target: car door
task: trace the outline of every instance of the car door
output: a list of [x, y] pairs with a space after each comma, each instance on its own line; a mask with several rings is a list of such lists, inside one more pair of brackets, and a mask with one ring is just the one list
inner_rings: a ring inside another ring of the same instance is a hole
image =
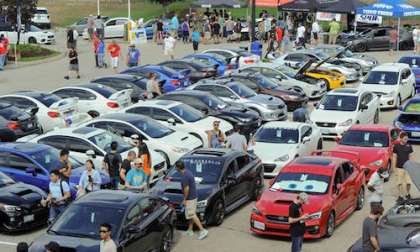
[[254, 183], [253, 183], [255, 178], [254, 175], [252, 168], [252, 161], [251, 157], [247, 154], [240, 154], [236, 159], [237, 167], [238, 165], [238, 170], [235, 175], [238, 181], [238, 197], [239, 199], [246, 196], [249, 196], [253, 190]]
[[389, 33], [387, 36], [387, 30], [385, 29], [378, 29], [373, 32], [373, 38], [370, 42], [370, 48], [384, 48], [388, 49], [389, 47]]
[[407, 69], [403, 69], [401, 73], [401, 82], [400, 80], [401, 88], [401, 92], [402, 100], [409, 98], [412, 93], [413, 89], [413, 86], [411, 80], [411, 74], [412, 74], [410, 69], [406, 68]]
[[[334, 175], [332, 189], [332, 194], [333, 204], [332, 204], [335, 210], [336, 214], [336, 219], [342, 218], [341, 217], [347, 208], [346, 199], [347, 195], [346, 194], [344, 184], [344, 179], [343, 170], [341, 166], [342, 165], [338, 166]], [[340, 184], [340, 188], [339, 190], [339, 186]]]
[[[354, 169], [356, 169], [351, 162], [346, 162], [341, 165], [341, 166], [343, 170], [343, 183], [345, 198], [344, 205], [345, 203], [345, 212], [356, 205], [357, 196], [358, 194], [357, 175]], [[347, 212], [348, 215], [351, 212]]]
[[116, 37], [117, 33], [117, 28], [116, 23], [117, 25], [117, 20], [115, 19], [107, 21], [104, 25], [104, 36], [105, 38], [109, 38]]
[[122, 251], [127, 252], [150, 251], [151, 246], [150, 241], [152, 234], [147, 232], [147, 226], [144, 230], [141, 225], [142, 219], [142, 211], [140, 202], [132, 206], [127, 215], [124, 221], [123, 229], [122, 230], [120, 244], [123, 249]]
[[[358, 113], [358, 117], [357, 119], [360, 123], [365, 124], [373, 123], [375, 114], [377, 108], [374, 106], [373, 101], [373, 94], [369, 92], [364, 92], [361, 96], [359, 100]], [[366, 109], [361, 109], [362, 107], [366, 107]]]
[[229, 206], [235, 202], [240, 196], [240, 187], [236, 179], [236, 174], [238, 170], [236, 159], [231, 159], [227, 161], [227, 163], [226, 168], [223, 173], [221, 180], [221, 187], [224, 191], [225, 197], [225, 206]]
[[[309, 155], [314, 151], [315, 151], [317, 147], [318, 139], [315, 138], [314, 135], [315, 134], [312, 126], [307, 125], [303, 125], [300, 129], [299, 135], [300, 139], [300, 144], [297, 151], [299, 155], [300, 156], [304, 156]], [[304, 142], [304, 138], [310, 139], [306, 142]]]

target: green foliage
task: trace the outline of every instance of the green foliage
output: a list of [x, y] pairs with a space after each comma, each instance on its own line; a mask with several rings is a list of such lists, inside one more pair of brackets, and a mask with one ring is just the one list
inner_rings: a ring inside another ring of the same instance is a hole
[[[21, 6], [21, 22], [22, 24], [26, 24], [30, 23], [31, 19], [33, 16], [35, 12], [38, 0], [20, 0]], [[16, 6], [17, 1], [15, 0], [0, 0], [0, 6], [3, 8], [5, 13], [8, 18], [9, 22], [13, 23], [11, 24], [16, 24], [17, 20], [17, 11], [16, 13], [17, 4]]]
[[[22, 58], [22, 59], [27, 58], [44, 58], [52, 56], [59, 54], [59, 52], [42, 47], [43, 46], [28, 44], [19, 44], [16, 49], [20, 54]], [[12, 44], [10, 50], [14, 52], [14, 46], [16, 46]]]

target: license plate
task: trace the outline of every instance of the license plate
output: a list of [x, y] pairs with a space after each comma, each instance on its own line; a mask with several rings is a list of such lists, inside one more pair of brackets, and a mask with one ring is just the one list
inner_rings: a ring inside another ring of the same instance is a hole
[[265, 230], [265, 224], [261, 222], [257, 221], [254, 221], [254, 228], [262, 230]]
[[326, 134], [330, 133], [330, 130], [325, 128], [320, 128], [322, 134]]
[[414, 137], [420, 137], [420, 132], [411, 132], [411, 135]]
[[25, 222], [30, 222], [34, 221], [34, 215], [33, 214], [31, 215], [24, 216], [24, 222], [27, 223]]

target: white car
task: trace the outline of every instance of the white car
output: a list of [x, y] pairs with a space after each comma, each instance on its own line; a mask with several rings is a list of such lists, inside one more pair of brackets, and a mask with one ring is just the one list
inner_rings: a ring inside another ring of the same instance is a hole
[[320, 129], [316, 126], [308, 123], [288, 122], [268, 122], [258, 129], [250, 143], [249, 148], [251, 150], [262, 160], [265, 176], [273, 177], [277, 175], [282, 168], [289, 162], [299, 156], [309, 155], [314, 151], [318, 149], [322, 149], [322, 139]]
[[54, 129], [77, 125], [92, 119], [87, 113], [81, 113], [78, 109], [78, 98], [72, 98], [62, 99], [61, 97], [47, 93], [35, 91], [23, 91], [12, 94], [0, 96], [0, 102], [4, 102], [12, 104], [17, 107], [26, 111], [30, 111], [33, 109], [37, 109], [36, 115], [43, 131], [46, 132]]
[[[137, 148], [125, 141], [119, 136], [105, 130], [87, 127], [78, 127], [76, 128], [72, 128], [56, 130], [33, 138], [28, 140], [28, 137], [21, 138], [19, 141], [26, 141], [36, 143], [40, 143], [52, 146], [58, 149], [68, 149], [72, 157], [80, 162], [84, 162], [91, 157], [86, 154], [86, 152], [93, 150], [96, 156], [101, 158], [102, 160], [106, 153], [110, 151], [111, 142], [116, 141], [118, 144], [117, 152], [121, 154], [122, 160], [126, 158], [129, 151], [135, 151], [137, 154]], [[167, 167], [166, 161], [162, 155], [150, 149], [150, 153], [152, 162], [152, 183], [162, 176]]]
[[335, 138], [340, 136], [354, 124], [375, 124], [379, 122], [379, 116], [380, 112], [379, 99], [376, 95], [369, 91], [363, 89], [347, 88], [341, 88], [330, 91], [326, 94], [312, 112], [309, 119], [320, 128], [322, 136], [325, 138]]
[[241, 49], [235, 49], [229, 48], [231, 49], [209, 49], [202, 52], [205, 53], [212, 53], [220, 55], [226, 58], [231, 60], [230, 63], [235, 65], [239, 64], [239, 67], [251, 64], [260, 63], [261, 59], [258, 55], [252, 54], [245, 50]]
[[[32, 44], [55, 44], [55, 35], [53, 32], [49, 31], [42, 30], [34, 25], [30, 25], [25, 28], [23, 28], [21, 33], [20, 36], [20, 43], [25, 44], [29, 43]], [[14, 28], [14, 27], [9, 26], [5, 25], [7, 26], [1, 26], [0, 35], [2, 34], [8, 38], [11, 44], [16, 44], [18, 35]]]
[[319, 98], [323, 96], [327, 91], [327, 84], [320, 80], [315, 80], [310, 83], [298, 80], [295, 79], [284, 73], [283, 68], [277, 64], [269, 63], [259, 63], [242, 67], [237, 71], [242, 72], [260, 73], [265, 76], [275, 80], [279, 82], [282, 86], [296, 90], [302, 91], [308, 98], [313, 99]]
[[416, 92], [415, 87], [415, 76], [408, 65], [403, 63], [386, 63], [373, 68], [368, 74], [360, 86], [362, 88], [370, 91], [376, 94], [380, 97], [380, 102], [381, 108], [399, 108], [399, 107], [403, 101], [415, 95]]
[[34, 15], [31, 19], [31, 22], [41, 28], [51, 29], [51, 24], [50, 17], [48, 11], [48, 9], [44, 7], [36, 7], [36, 9]]
[[51, 92], [51, 93], [59, 96], [63, 98], [76, 97], [79, 101], [79, 111], [87, 113], [93, 117], [96, 117], [103, 114], [114, 112], [116, 112], [122, 109], [131, 105], [131, 89], [127, 89], [119, 91], [104, 85], [95, 83], [91, 83], [87, 84], [74, 86], [68, 86], [57, 89]]
[[[129, 22], [131, 23], [131, 27], [135, 27], [136, 23], [132, 20], [126, 17], [115, 17], [117, 18], [112, 18], [107, 20], [104, 24], [104, 38], [122, 38], [126, 32], [127, 27], [126, 26]], [[89, 39], [89, 36], [87, 28], [85, 28], [82, 35], [84, 39]]]
[[220, 121], [220, 130], [225, 133], [226, 136], [231, 134], [233, 131], [233, 126], [228, 122], [222, 119], [210, 116], [206, 116], [201, 112], [188, 105], [179, 102], [166, 100], [150, 100], [148, 101], [142, 101], [127, 108], [122, 110], [122, 112], [133, 113], [148, 116], [158, 121], [172, 129], [188, 133], [200, 139], [204, 147], [208, 147], [209, 143], [208, 142], [207, 131], [212, 129], [214, 121]]
[[183, 155], [192, 150], [202, 147], [202, 142], [196, 137], [181, 131], [176, 131], [167, 127], [155, 120], [149, 117], [137, 114], [125, 113], [111, 113], [103, 116], [85, 124], [83, 126], [105, 129], [123, 137], [126, 141], [130, 141], [132, 135], [139, 135], [150, 149], [160, 153], [164, 156], [167, 162], [168, 166], [172, 165]]

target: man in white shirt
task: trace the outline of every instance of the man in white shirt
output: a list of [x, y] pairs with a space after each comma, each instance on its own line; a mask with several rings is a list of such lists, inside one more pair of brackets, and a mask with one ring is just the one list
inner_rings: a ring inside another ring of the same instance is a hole
[[227, 148], [230, 148], [234, 150], [243, 152], [247, 152], [247, 141], [245, 137], [239, 133], [240, 131], [240, 127], [237, 125], [235, 125], [234, 128], [234, 133], [227, 138]]
[[319, 42], [319, 37], [320, 27], [317, 21], [314, 21], [312, 25], [312, 30], [313, 42], [314, 46], [317, 46]]
[[388, 171], [384, 168], [380, 168], [374, 173], [373, 173], [368, 182], [367, 187], [370, 192], [368, 199], [369, 204], [378, 204], [382, 205], [384, 190], [384, 184], [387, 180], [389, 176]]
[[111, 225], [107, 223], [104, 223], [100, 225], [100, 231], [99, 229], [100, 235], [100, 240], [101, 238], [100, 245], [100, 252], [117, 252], [117, 248], [115, 242], [112, 240], [111, 235], [112, 230]]
[[297, 33], [296, 42], [297, 46], [304, 46], [305, 48], [305, 34], [306, 30], [305, 26], [301, 23], [300, 23], [298, 28], [297, 29]]
[[414, 48], [414, 52], [420, 54], [420, 26], [417, 25], [412, 32], [413, 36]]
[[170, 59], [173, 60], [174, 58], [174, 50], [176, 42], [176, 41], [170, 33], [169, 36], [168, 34], [164, 40], [164, 55], [170, 56]]

